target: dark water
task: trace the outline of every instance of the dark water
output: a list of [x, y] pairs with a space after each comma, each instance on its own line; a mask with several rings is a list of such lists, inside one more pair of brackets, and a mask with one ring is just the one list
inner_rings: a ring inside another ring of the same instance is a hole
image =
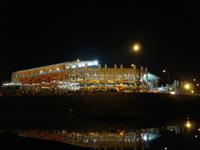
[[[185, 121], [178, 124], [163, 126], [152, 128], [135, 129], [117, 130], [105, 130], [97, 131], [94, 129], [89, 131], [83, 130], [78, 131], [66, 130], [37, 130], [33, 129], [25, 130], [7, 130], [6, 133], [16, 135], [19, 137], [15, 139], [19, 142], [19, 138], [27, 139], [30, 138], [34, 139], [37, 144], [37, 139], [46, 141], [50, 143], [53, 141], [59, 144], [65, 144], [67, 149], [71, 146], [70, 149], [80, 148], [81, 149], [100, 149], [105, 150], [110, 149], [117, 150], [117, 149], [124, 150], [122, 149], [130, 150], [128, 149], [137, 150], [146, 150], [157, 149], [161, 150], [174, 149], [199, 149], [200, 143], [200, 124], [193, 120], [188, 117]], [[5, 131], [1, 131], [1, 134], [6, 132]], [[24, 145], [28, 145], [25, 142]], [[55, 147], [56, 149], [59, 147]]]
[[135, 94], [105, 94], [101, 95], [95, 94], [87, 95], [72, 95], [61, 97], [4, 97], [0, 98], [0, 150], [5, 149], [44, 149], [86, 149], [121, 150], [125, 149], [138, 150], [142, 149], [157, 150], [200, 149], [200, 101], [199, 95], [193, 97], [182, 95], [173, 96], [169, 95]]

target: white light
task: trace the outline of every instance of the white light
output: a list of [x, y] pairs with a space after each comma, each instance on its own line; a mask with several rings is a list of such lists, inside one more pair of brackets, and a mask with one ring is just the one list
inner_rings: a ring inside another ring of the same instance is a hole
[[85, 65], [86, 64], [82, 63], [82, 67], [85, 67]]
[[21, 83], [17, 83], [11, 82], [9, 83], [3, 83], [2, 86], [19, 86], [23, 84]]
[[147, 136], [144, 136], [143, 139], [145, 141], [147, 141]]
[[70, 66], [73, 68], [76, 68], [76, 66], [74, 65]]
[[40, 73], [41, 74], [44, 72], [41, 70]]
[[175, 91], [171, 91], [170, 93], [171, 95], [175, 95], [176, 94]]
[[98, 61], [96, 59], [94, 62], [94, 65], [98, 65]]
[[66, 70], [67, 69], [71, 67], [72, 68], [74, 68], [78, 67], [79, 68], [87, 66], [97, 66], [99, 64], [97, 60], [93, 60], [95, 61], [79, 61], [67, 63], [65, 65]]
[[[145, 141], [149, 140], [150, 141], [155, 139], [159, 136], [156, 134], [149, 133], [145, 133], [141, 135], [143, 140]], [[148, 137], [148, 138], [147, 139], [147, 137]]]
[[89, 66], [97, 66], [98, 65], [98, 61], [96, 60], [94, 61], [90, 61], [86, 64]]
[[62, 89], [66, 89], [70, 90], [75, 91], [80, 89], [80, 84], [78, 83], [64, 82], [58, 82], [58, 88]]
[[85, 67], [85, 63], [83, 62], [82, 62], [77, 65], [80, 67]]
[[55, 69], [58, 71], [59, 71], [59, 68]]

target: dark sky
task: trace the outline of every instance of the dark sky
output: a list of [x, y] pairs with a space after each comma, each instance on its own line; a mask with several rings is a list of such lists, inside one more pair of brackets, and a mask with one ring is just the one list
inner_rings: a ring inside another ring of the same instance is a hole
[[[200, 76], [199, 68], [199, 37], [200, 33], [198, 4], [191, 1], [181, 1], [180, 3], [172, 1], [142, 1], [124, 0], [120, 2], [116, 1], [97, 1], [93, 0], [89, 1], [84, 0], [84, 2], [73, 0], [73, 3], [66, 1], [64, 4], [56, 1], [45, 3], [20, 3], [18, 2], [1, 4], [0, 23], [0, 81], [9, 80], [11, 72], [18, 70], [74, 60], [78, 58], [82, 60], [91, 59], [98, 59], [101, 64], [107, 64], [112, 66], [115, 64], [123, 64], [128, 66], [132, 63], [149, 67], [150, 71], [160, 76], [160, 72], [162, 68], [166, 68], [170, 75], [176, 78], [183, 79], [187, 77]], [[134, 42], [140, 42], [143, 47], [142, 52], [138, 55], [131, 53], [131, 47]]]

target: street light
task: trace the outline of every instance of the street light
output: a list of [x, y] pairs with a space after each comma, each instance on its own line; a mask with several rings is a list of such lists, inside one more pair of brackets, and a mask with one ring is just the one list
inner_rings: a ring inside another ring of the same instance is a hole
[[131, 67], [135, 69], [136, 69], [136, 65], [132, 64], [131, 63]]
[[190, 90], [191, 86], [189, 83], [186, 83], [184, 86], [184, 87], [186, 90]]
[[192, 125], [191, 125], [190, 121], [187, 121], [185, 124], [186, 128], [190, 129]]
[[118, 134], [121, 136], [123, 136], [125, 133], [126, 132], [122, 131]]
[[166, 81], [166, 84], [169, 84], [170, 80], [169, 71], [164, 68], [164, 69], [161, 70], [161, 72], [163, 79], [164, 84]]

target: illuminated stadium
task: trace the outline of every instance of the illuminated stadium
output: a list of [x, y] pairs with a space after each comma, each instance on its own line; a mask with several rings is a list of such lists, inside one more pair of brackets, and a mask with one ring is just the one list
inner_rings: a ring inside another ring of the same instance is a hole
[[102, 66], [95, 60], [89, 61], [85, 61], [75, 60], [77, 61], [67, 62], [51, 65], [30, 69], [18, 71], [12, 73], [12, 81], [3, 84], [3, 87], [13, 87], [17, 86], [21, 89], [45, 89], [64, 90], [65, 92], [70, 91], [82, 91], [107, 90], [112, 89], [118, 91], [136, 91], [140, 92], [147, 91], [152, 91], [157, 89], [158, 83], [159, 78], [155, 75], [149, 73], [147, 68], [139, 67], [139, 68], [132, 64], [130, 67], [125, 67], [122, 65], [116, 66], [118, 65], [113, 65], [113, 67], [109, 67], [106, 65]]

